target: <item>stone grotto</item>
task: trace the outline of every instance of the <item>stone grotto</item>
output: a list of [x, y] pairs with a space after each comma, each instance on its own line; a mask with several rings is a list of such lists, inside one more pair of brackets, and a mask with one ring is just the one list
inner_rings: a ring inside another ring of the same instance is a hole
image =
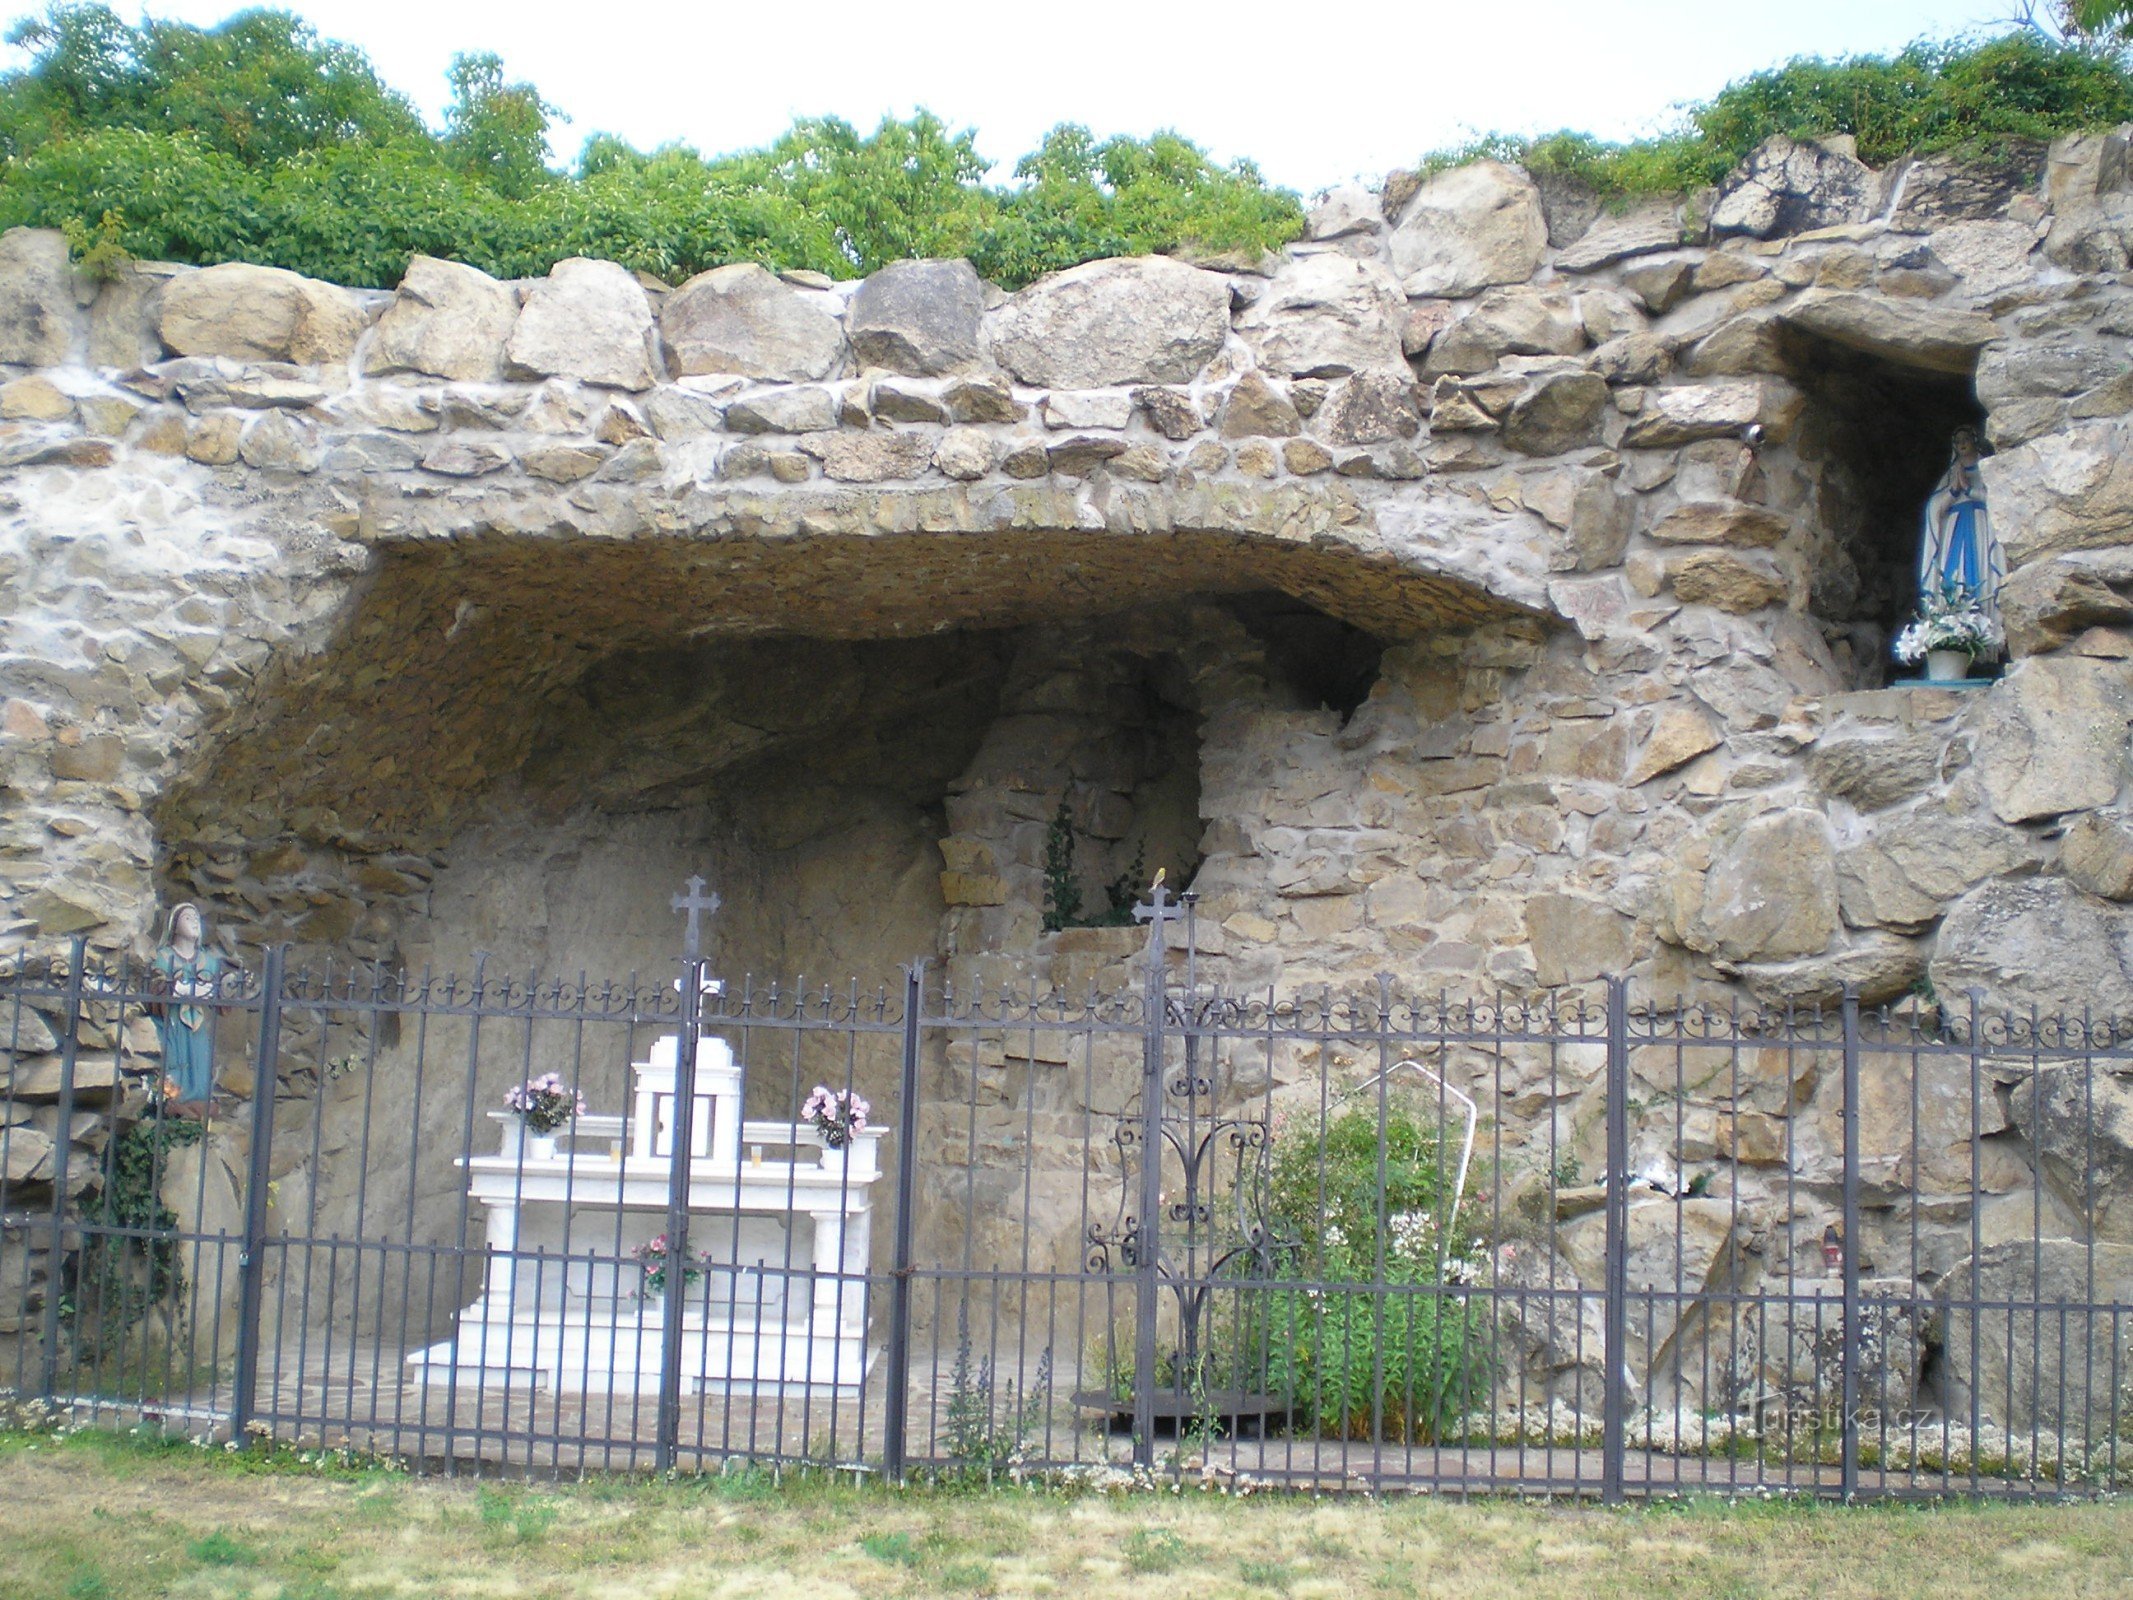
[[[1654, 1002], [1918, 1004], [1927, 995], [2133, 1017], [2133, 180], [2126, 129], [2070, 136], [1982, 168], [1931, 158], [1871, 171], [1840, 141], [1769, 144], [1713, 192], [1615, 207], [1495, 162], [1328, 193], [1278, 256], [1096, 261], [1005, 294], [960, 261], [905, 261], [854, 283], [736, 263], [673, 286], [584, 258], [522, 283], [418, 256], [395, 292], [354, 291], [263, 266], [137, 263], [92, 282], [53, 231], [0, 235], [0, 955], [148, 950], [159, 906], [194, 900], [233, 956], [292, 940], [291, 961], [613, 974], [672, 970], [671, 887], [701, 871], [726, 898], [708, 938], [721, 972], [884, 983], [921, 956], [955, 982], [1117, 987], [1132, 982], [1136, 929], [1046, 925], [1062, 836], [1085, 910], [1158, 868], [1194, 893], [1202, 976], [1237, 988], [1396, 983], [1468, 996], [1585, 991], [1614, 975]], [[1961, 687], [1899, 685], [1888, 647], [1912, 602], [1921, 508], [1965, 425], [1987, 441], [1981, 475], [2004, 556], [2005, 671]], [[2009, 1187], [2052, 1181], [2009, 1132]]]

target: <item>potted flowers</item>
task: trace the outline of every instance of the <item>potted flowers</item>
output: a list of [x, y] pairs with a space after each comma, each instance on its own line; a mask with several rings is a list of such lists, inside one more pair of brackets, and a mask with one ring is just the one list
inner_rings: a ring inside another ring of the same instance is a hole
[[817, 1084], [802, 1107], [802, 1118], [818, 1131], [829, 1149], [841, 1150], [848, 1146], [854, 1136], [866, 1129], [870, 1103], [853, 1090], [831, 1090], [826, 1086]]
[[[667, 1290], [670, 1243], [666, 1233], [662, 1232], [632, 1250], [631, 1255], [644, 1270], [644, 1279], [639, 1298], [649, 1301], [661, 1299]], [[700, 1279], [709, 1256], [693, 1250], [684, 1250], [680, 1274], [684, 1288]]]
[[1909, 667], [1924, 662], [1928, 682], [1958, 681], [1967, 677], [1975, 660], [1994, 661], [2005, 644], [2002, 627], [1972, 592], [1960, 586], [1950, 586], [1937, 594], [1923, 598], [1917, 619], [1899, 632], [1892, 651], [1898, 660]]
[[528, 1153], [535, 1159], [554, 1159], [558, 1153], [554, 1133], [587, 1109], [583, 1098], [555, 1073], [524, 1081], [505, 1096], [505, 1109], [518, 1116], [523, 1132], [530, 1140]]

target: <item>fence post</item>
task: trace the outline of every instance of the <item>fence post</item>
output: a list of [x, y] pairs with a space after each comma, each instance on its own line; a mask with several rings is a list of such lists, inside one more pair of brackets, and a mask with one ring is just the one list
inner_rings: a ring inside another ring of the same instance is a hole
[[656, 1416], [655, 1469], [663, 1474], [674, 1470], [680, 1428], [682, 1351], [687, 1293], [688, 1230], [696, 1080], [705, 962], [698, 954], [693, 936], [681, 965], [680, 1018], [668, 1188], [660, 1376]]
[[917, 1161], [916, 1154], [924, 964], [923, 958], [906, 967], [897, 1136], [896, 1215], [892, 1247], [890, 1320], [885, 1358], [887, 1366], [884, 1423], [884, 1476], [891, 1482], [902, 1482], [906, 1472], [909, 1375], [909, 1338]]
[[276, 944], [266, 949], [261, 978], [261, 1005], [255, 1062], [243, 1231], [239, 1254], [239, 1303], [236, 1323], [230, 1416], [231, 1438], [244, 1444], [253, 1418], [262, 1322], [264, 1257], [271, 1172], [271, 1159], [286, 945]]
[[[1858, 1488], [1859, 1353], [1861, 1346], [1858, 1231], [1860, 1218], [1859, 1121], [1859, 1008], [1856, 987], [1847, 984], [1842, 1001], [1842, 1152], [1843, 1160], [1841, 1400], [1840, 1433], [1841, 1443], [1840, 1492], [1846, 1503], [1855, 1499]], [[1918, 1151], [1912, 1151], [1914, 1171]]]
[[52, 1203], [47, 1244], [45, 1297], [39, 1395], [48, 1402], [56, 1398], [61, 1299], [61, 1282], [69, 1185], [69, 1159], [72, 1146], [71, 1133], [87, 953], [86, 939], [79, 937], [72, 941], [66, 994], [57, 1117], [53, 1148]]
[[1137, 1240], [1133, 1459], [1137, 1466], [1153, 1468], [1155, 1456], [1154, 1440], [1160, 1233], [1158, 1217], [1161, 1206], [1164, 1031], [1165, 896], [1159, 885], [1153, 897], [1145, 996], [1141, 1174]]
[[1625, 1435], [1628, 1405], [1627, 1246], [1629, 1158], [1628, 1105], [1629, 1076], [1625, 981], [1618, 977], [1608, 981], [1607, 1008], [1604, 1339], [1606, 1364], [1603, 1389], [1602, 1498], [1604, 1504], [1620, 1504], [1624, 1498]]

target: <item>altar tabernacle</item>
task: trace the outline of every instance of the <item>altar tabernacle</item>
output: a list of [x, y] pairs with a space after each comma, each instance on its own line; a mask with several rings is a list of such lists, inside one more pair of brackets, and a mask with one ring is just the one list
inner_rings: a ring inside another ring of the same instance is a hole
[[[701, 1036], [690, 1116], [677, 1113], [678, 1035], [667, 1034], [633, 1068], [634, 1102], [626, 1115], [580, 1113], [551, 1136], [537, 1134], [515, 1111], [492, 1111], [503, 1132], [497, 1153], [464, 1159], [471, 1197], [486, 1209], [488, 1256], [482, 1294], [458, 1312], [454, 1336], [408, 1357], [428, 1380], [539, 1387], [561, 1391], [653, 1394], [658, 1385], [665, 1294], [683, 1296], [682, 1377], [686, 1388], [811, 1386], [856, 1391], [866, 1376], [866, 1274], [881, 1131], [832, 1116], [794, 1123], [744, 1119], [741, 1073], [725, 1040]], [[667, 1282], [663, 1236], [676, 1138], [686, 1138], [691, 1247], [678, 1284]]]

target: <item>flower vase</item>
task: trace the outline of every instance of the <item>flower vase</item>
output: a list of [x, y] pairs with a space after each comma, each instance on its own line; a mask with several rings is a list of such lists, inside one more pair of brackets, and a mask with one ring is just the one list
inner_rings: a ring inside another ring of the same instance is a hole
[[529, 1131], [526, 1137], [526, 1152], [528, 1160], [553, 1161], [559, 1158], [557, 1138], [553, 1133], [543, 1134]]
[[1965, 650], [1929, 650], [1926, 656], [1926, 677], [1928, 682], [1945, 682], [1960, 681], [1968, 677], [1972, 659]]
[[835, 1145], [826, 1143], [821, 1156], [821, 1165], [825, 1173], [833, 1175], [842, 1180], [846, 1174], [850, 1156], [849, 1145]]

